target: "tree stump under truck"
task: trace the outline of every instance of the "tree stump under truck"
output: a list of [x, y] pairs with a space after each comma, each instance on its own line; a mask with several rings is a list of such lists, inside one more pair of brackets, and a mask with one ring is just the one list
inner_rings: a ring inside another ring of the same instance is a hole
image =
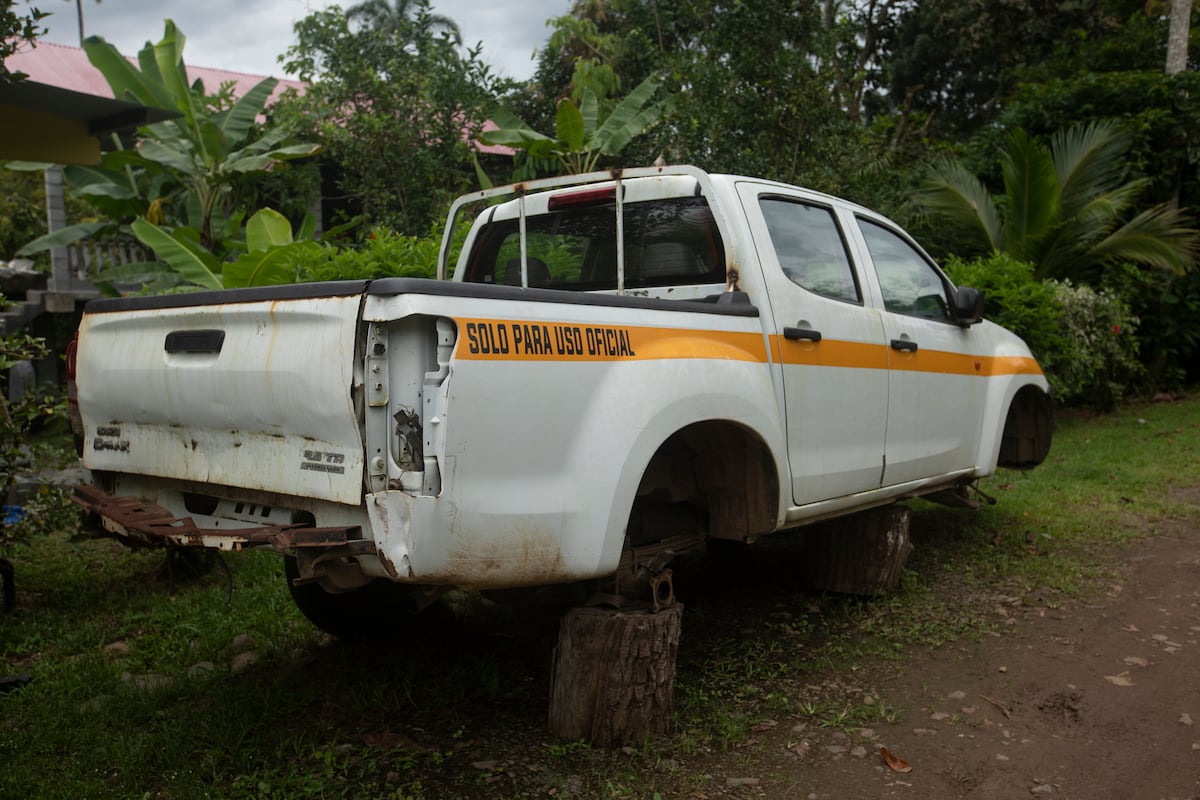
[[673, 694], [683, 605], [675, 602], [659, 610], [588, 607], [572, 608], [561, 620], [558, 643], [553, 658], [549, 720], [550, 733], [564, 740], [586, 740], [595, 746], [607, 748], [629, 744], [638, 744], [668, 732], [673, 708]]

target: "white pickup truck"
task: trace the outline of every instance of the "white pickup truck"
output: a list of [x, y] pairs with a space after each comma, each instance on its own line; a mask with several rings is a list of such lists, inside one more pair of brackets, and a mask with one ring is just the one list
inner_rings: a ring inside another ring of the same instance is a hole
[[[542, 181], [460, 197], [451, 212], [438, 280], [396, 278], [93, 301], [85, 310], [73, 362], [84, 463], [95, 478], [75, 496], [93, 524], [130, 541], [232, 550], [266, 546], [286, 555], [291, 589], [310, 620], [335, 633], [352, 632], [363, 609], [394, 601], [420, 609], [447, 587], [502, 588], [558, 584], [614, 575], [624, 563], [702, 546], [708, 539], [745, 540], [917, 496], [963, 497], [970, 484], [1004, 466], [1035, 467], [1049, 451], [1052, 422], [1047, 380], [1021, 339], [983, 319], [980, 292], [953, 285], [915, 242], [889, 220], [847, 201], [773, 182], [667, 166]], [[452, 235], [462, 212], [477, 214], [447, 281]]]

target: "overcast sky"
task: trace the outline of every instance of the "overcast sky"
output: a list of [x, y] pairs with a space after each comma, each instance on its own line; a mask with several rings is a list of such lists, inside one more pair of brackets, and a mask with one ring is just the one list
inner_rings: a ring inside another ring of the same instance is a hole
[[[126, 55], [135, 55], [147, 41], [157, 42], [163, 35], [163, 20], [170, 17], [187, 37], [184, 54], [187, 64], [284, 77], [282, 67], [275, 58], [294, 42], [293, 24], [311, 11], [334, 4], [323, 0], [100, 0], [83, 0], [85, 35], [101, 35]], [[537, 64], [532, 59], [534, 50], [543, 46], [550, 34], [545, 21], [568, 12], [571, 0], [432, 0], [433, 11], [451, 18], [461, 27], [465, 44], [483, 43], [482, 58], [497, 74], [520, 80], [531, 77]], [[36, 6], [53, 15], [44, 20], [47, 41], [78, 46], [79, 36], [75, 0], [37, 0]], [[337, 3], [344, 8], [355, 4], [356, 0]]]

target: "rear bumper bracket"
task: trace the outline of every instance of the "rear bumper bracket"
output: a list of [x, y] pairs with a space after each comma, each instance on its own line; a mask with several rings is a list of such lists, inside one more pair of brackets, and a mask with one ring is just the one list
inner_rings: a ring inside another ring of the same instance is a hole
[[303, 524], [274, 525], [235, 528], [199, 527], [191, 517], [178, 517], [168, 509], [135, 496], [115, 496], [93, 486], [81, 483], [75, 487], [71, 501], [83, 509], [85, 527], [119, 539], [128, 543], [149, 546], [171, 546], [234, 550], [258, 547], [270, 547], [281, 552], [292, 552], [300, 548], [335, 548], [351, 543], [362, 544], [360, 526], [318, 528]]

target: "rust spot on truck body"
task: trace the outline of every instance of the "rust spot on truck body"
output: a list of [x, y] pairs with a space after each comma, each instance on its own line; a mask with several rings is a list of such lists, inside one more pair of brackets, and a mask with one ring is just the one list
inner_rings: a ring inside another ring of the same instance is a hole
[[736, 264], [731, 263], [727, 266], [726, 275], [726, 291], [731, 292], [736, 291], [740, 291], [740, 271]]

